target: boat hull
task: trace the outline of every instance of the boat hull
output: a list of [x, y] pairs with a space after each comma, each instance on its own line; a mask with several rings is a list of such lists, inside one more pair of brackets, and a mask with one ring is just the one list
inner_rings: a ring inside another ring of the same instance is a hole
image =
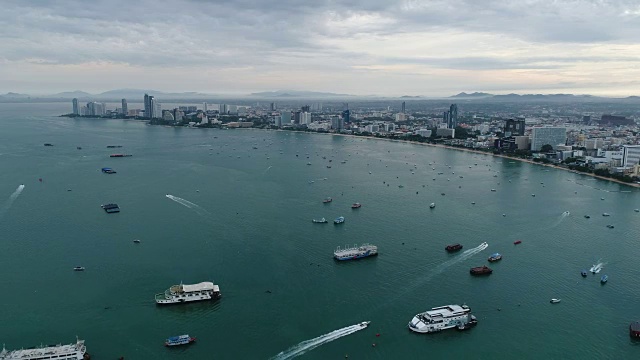
[[338, 261], [345, 261], [352, 260], [356, 260], [368, 257], [377, 256], [378, 254], [376, 251], [375, 253], [361, 254], [350, 256], [334, 256], [334, 259]]

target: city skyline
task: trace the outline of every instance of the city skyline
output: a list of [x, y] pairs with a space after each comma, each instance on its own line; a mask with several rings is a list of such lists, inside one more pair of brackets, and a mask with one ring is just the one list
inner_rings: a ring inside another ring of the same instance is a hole
[[[447, 97], [462, 91], [484, 91], [496, 94], [517, 93], [565, 93], [619, 96], [637, 95], [640, 71], [636, 64], [640, 49], [635, 38], [640, 28], [640, 6], [632, 1], [618, 0], [596, 2], [583, 0], [563, 3], [545, 0], [532, 0], [515, 3], [497, 0], [478, 3], [467, 0], [419, 2], [415, 1], [341, 0], [300, 4], [293, 1], [266, 2], [254, 0], [218, 1], [184, 1], [151, 5], [148, 0], [132, 3], [122, 1], [98, 2], [90, 9], [77, 0], [47, 1], [31, 4], [9, 0], [0, 18], [4, 25], [0, 31], [0, 75], [4, 79], [0, 93], [13, 92], [47, 94], [78, 89], [94, 93], [116, 88], [152, 88], [164, 91], [192, 91], [228, 95], [277, 90], [285, 83], [291, 89], [346, 93], [356, 95]], [[112, 17], [122, 9], [129, 15]]]

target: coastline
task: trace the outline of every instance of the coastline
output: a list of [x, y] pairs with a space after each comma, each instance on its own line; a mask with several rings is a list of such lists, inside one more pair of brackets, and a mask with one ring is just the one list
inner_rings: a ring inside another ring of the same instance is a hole
[[[426, 143], [418, 142], [375, 137], [351, 135], [349, 134], [325, 133], [328, 135], [359, 138], [364, 138], [376, 140], [383, 140], [387, 141], [408, 143], [414, 145], [418, 145], [442, 148], [474, 153], [483, 155], [503, 158], [515, 161], [525, 162], [530, 164], [543, 166], [575, 173], [588, 176], [602, 180], [609, 181], [636, 188], [640, 188], [640, 184], [632, 183], [628, 183], [615, 179], [601, 176], [591, 173], [582, 172], [565, 168], [552, 164], [539, 163], [531, 160], [508, 156], [506, 155], [489, 153], [472, 149], [455, 147], [446, 145]], [[286, 131], [285, 129], [280, 131]], [[317, 133], [320, 134], [325, 134], [323, 133]]]

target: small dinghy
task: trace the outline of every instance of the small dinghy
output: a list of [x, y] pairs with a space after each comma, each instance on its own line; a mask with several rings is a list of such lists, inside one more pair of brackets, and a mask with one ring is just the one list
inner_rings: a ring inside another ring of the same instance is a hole
[[550, 301], [550, 303], [557, 303], [561, 302], [561, 299], [552, 298]]

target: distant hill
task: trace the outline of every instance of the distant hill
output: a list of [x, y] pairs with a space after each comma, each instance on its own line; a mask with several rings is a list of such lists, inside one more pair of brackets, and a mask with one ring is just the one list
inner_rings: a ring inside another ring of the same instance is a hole
[[419, 99], [422, 97], [420, 96], [414, 96], [404, 95], [399, 98], [404, 99]]
[[349, 97], [353, 95], [324, 92], [304, 91], [288, 90], [278, 90], [276, 91], [258, 92], [249, 94], [249, 96], [254, 97], [270, 98], [274, 97], [285, 98], [298, 97], [303, 98], [307, 98], [334, 97]]
[[451, 98], [481, 98], [494, 96], [493, 94], [481, 92], [475, 92], [471, 93], [461, 92], [461, 93], [451, 96]]
[[92, 97], [93, 95], [84, 91], [76, 90], [77, 91], [63, 92], [59, 93], [50, 95], [46, 97], [55, 98], [85, 98]]
[[23, 94], [11, 92], [6, 93], [8, 94], [0, 95], [0, 97], [1, 97], [5, 99], [23, 99], [30, 98], [30, 95]]

